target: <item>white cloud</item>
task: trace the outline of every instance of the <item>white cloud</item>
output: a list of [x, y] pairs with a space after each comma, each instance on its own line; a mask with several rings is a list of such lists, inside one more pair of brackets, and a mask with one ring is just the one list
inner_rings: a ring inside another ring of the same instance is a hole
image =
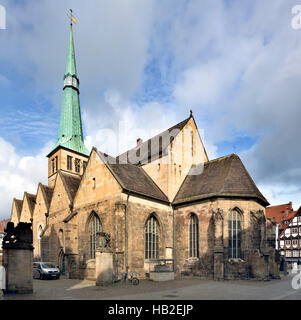
[[47, 144], [36, 156], [24, 157], [20, 157], [12, 145], [0, 137], [0, 215], [0, 219], [9, 218], [11, 213], [12, 199], [15, 197], [19, 199], [23, 199], [24, 191], [35, 194], [37, 190], [38, 182], [47, 183], [47, 159], [45, 156], [46, 152], [50, 150], [50, 144]]
[[[301, 176], [300, 167], [299, 128], [301, 92], [301, 53], [300, 32], [290, 28], [291, 7], [296, 3], [292, 0], [274, 0], [272, 6], [269, 1], [236, 2], [214, 0], [202, 1], [197, 0], [179, 1], [174, 6], [174, 0], [156, 1], [129, 0], [125, 1], [43, 1], [32, 1], [19, 6], [12, 5], [9, 1], [4, 1], [8, 15], [8, 29], [1, 34], [5, 49], [0, 51], [0, 62], [14, 61], [15, 67], [25, 74], [33, 74], [38, 92], [50, 96], [55, 107], [59, 108], [61, 101], [62, 74], [64, 70], [67, 47], [68, 31], [65, 13], [71, 4], [79, 23], [74, 28], [77, 63], [81, 84], [81, 100], [87, 147], [94, 145], [103, 151], [115, 155], [135, 145], [137, 138], [147, 139], [187, 117], [189, 109], [193, 109], [199, 128], [205, 131], [205, 143], [210, 159], [220, 156], [215, 145], [222, 141], [234, 139], [238, 131], [257, 139], [256, 145], [241, 155], [254, 180], [261, 185], [272, 200], [288, 202], [291, 194], [297, 200]], [[132, 96], [142, 89], [144, 79], [155, 75], [146, 73], [145, 68], [150, 61], [155, 61], [164, 85], [168, 80], [171, 93], [167, 103], [158, 102], [155, 96], [151, 102], [140, 104], [132, 101]], [[23, 180], [38, 181], [38, 177], [30, 167], [32, 163], [43, 163], [39, 156], [21, 159], [11, 145], [6, 145], [12, 163], [4, 174], [11, 174], [22, 187], [22, 192], [32, 184]], [[127, 123], [127, 132], [119, 137], [120, 125]], [[118, 136], [115, 144], [109, 138], [113, 134]], [[46, 165], [38, 175], [46, 176]], [[19, 190], [17, 186], [10, 191], [13, 197], [15, 189]], [[281, 194], [281, 188], [290, 192]], [[6, 159], [0, 151], [0, 159]], [[277, 184], [277, 190], [273, 190], [273, 184]]]
[[260, 190], [262, 193], [270, 203], [272, 205], [277, 205], [285, 203], [292, 201], [293, 207], [294, 210], [298, 210], [301, 205], [301, 188], [297, 188], [294, 186], [287, 186], [286, 188], [281, 184], [275, 185], [269, 184], [265, 184], [267, 185], [260, 185], [258, 186]]
[[87, 131], [87, 140], [90, 146], [93, 145], [103, 152], [116, 156], [125, 151], [136, 146], [136, 140], [139, 138], [146, 140], [167, 129], [177, 123], [175, 115], [171, 110], [172, 106], [165, 104], [161, 104], [156, 102], [146, 103], [142, 105], [138, 105], [122, 98], [118, 92], [114, 91], [107, 91], [104, 95], [104, 99], [100, 103], [106, 106], [114, 120], [114, 122], [107, 126], [101, 117], [94, 117], [85, 113], [84, 120]]

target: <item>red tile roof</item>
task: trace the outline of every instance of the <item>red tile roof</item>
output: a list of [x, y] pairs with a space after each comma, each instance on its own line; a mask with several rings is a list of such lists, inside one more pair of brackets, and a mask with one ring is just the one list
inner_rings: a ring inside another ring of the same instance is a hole
[[0, 224], [0, 232], [4, 232], [4, 230], [1, 223]]
[[[11, 220], [9, 219], [3, 219], [5, 220], [1, 220], [0, 223], [0, 230], [1, 230], [1, 226], [3, 230], [5, 230], [8, 222]], [[1, 232], [5, 232], [4, 231], [0, 231]]]
[[[289, 213], [286, 215], [285, 216], [279, 225], [279, 236], [281, 235], [290, 224], [293, 218], [296, 216], [297, 212], [298, 211], [294, 211], [294, 212]], [[284, 222], [287, 221], [287, 223]]]
[[288, 220], [291, 219], [291, 214], [294, 213], [292, 206], [292, 202], [288, 202], [290, 203], [273, 206], [271, 206], [266, 208], [266, 217], [269, 218], [275, 218], [277, 224], [278, 224], [284, 219]]

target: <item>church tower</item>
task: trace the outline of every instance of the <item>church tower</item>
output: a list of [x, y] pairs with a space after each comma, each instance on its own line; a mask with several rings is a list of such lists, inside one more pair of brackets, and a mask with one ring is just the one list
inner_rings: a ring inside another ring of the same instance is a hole
[[69, 44], [69, 48], [67, 60], [66, 71], [64, 77], [63, 98], [62, 102], [60, 123], [58, 140], [51, 152], [47, 155], [48, 159], [48, 182], [49, 186], [53, 186], [58, 170], [64, 171], [73, 174], [82, 175], [85, 169], [90, 153], [84, 144], [83, 135], [81, 116], [79, 94], [79, 80], [77, 74], [75, 56], [74, 44], [72, 28], [72, 23], [71, 25]]

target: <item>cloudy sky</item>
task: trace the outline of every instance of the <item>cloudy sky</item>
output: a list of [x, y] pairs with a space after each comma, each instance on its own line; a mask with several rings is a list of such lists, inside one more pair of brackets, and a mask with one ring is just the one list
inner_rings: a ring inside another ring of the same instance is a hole
[[[299, 123], [301, 118], [301, 29], [293, 29], [291, 23], [293, 16], [292, 9], [297, 0], [136, 0], [63, 0], [0, 0], [0, 4], [6, 8], [6, 29], [0, 31], [0, 219], [10, 216], [12, 197], [22, 199], [24, 190], [35, 194], [38, 182], [47, 183], [47, 154], [57, 140], [63, 81], [68, 43], [69, 23], [66, 15], [68, 8], [73, 8], [77, 21], [74, 31], [77, 67], [80, 80], [82, 116], [87, 147], [94, 145], [102, 151], [115, 155], [134, 146], [137, 136], [146, 139], [187, 118], [192, 108], [199, 129], [203, 130], [204, 140], [210, 159], [232, 153], [237, 153], [264, 195], [273, 205], [292, 201], [296, 210], [301, 204], [301, 156]], [[125, 127], [128, 133], [119, 137], [118, 147], [107, 143], [108, 137], [113, 131], [117, 136]]]

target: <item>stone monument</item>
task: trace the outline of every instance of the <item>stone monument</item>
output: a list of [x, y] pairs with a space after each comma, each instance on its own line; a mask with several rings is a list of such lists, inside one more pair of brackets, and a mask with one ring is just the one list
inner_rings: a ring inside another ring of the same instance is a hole
[[33, 293], [33, 244], [32, 223], [26, 223], [20, 222], [15, 228], [13, 222], [9, 222], [5, 230], [6, 234], [3, 240], [3, 265], [5, 269], [5, 288], [3, 291], [4, 294], [15, 293]]
[[103, 232], [97, 232], [96, 237], [96, 286], [104, 286], [109, 285], [113, 283], [113, 252], [111, 246], [111, 239], [110, 234]]

